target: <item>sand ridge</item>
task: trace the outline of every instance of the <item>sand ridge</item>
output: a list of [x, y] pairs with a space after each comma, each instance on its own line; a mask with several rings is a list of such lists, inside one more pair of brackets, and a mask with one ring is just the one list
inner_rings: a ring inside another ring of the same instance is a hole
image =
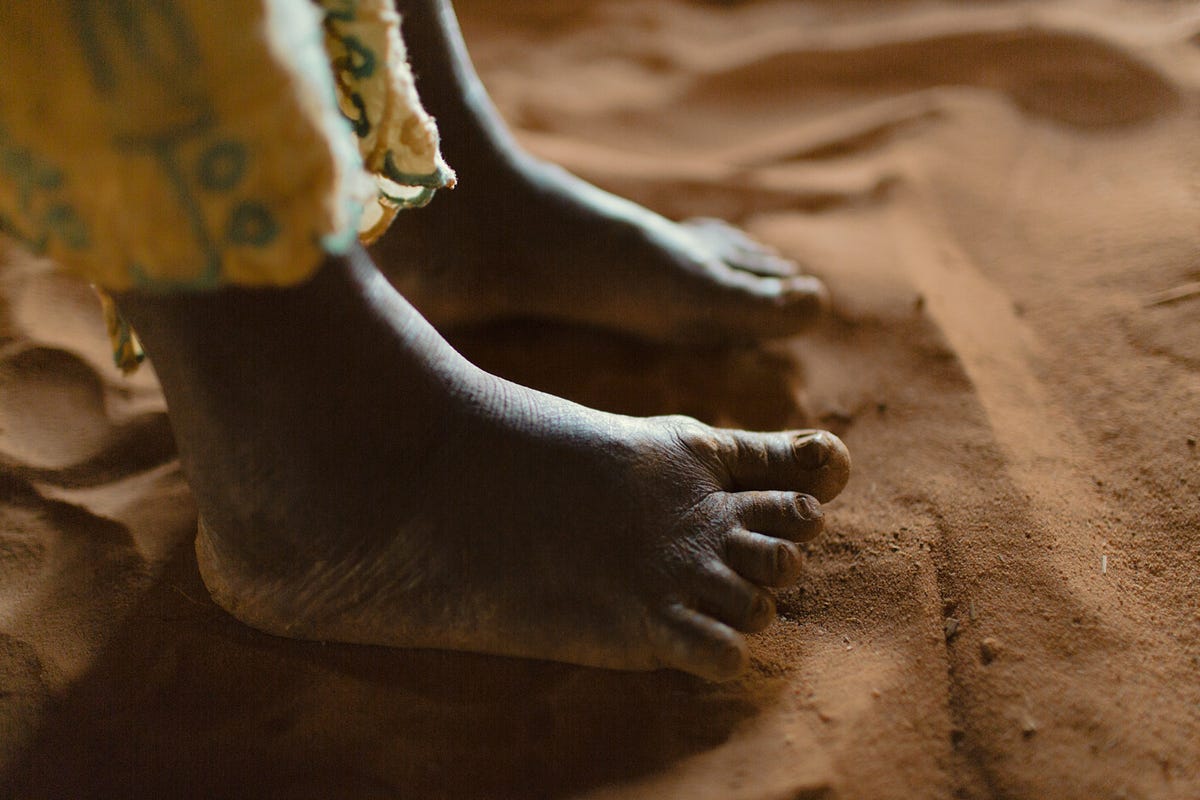
[[856, 472], [798, 586], [779, 595], [780, 624], [753, 639], [754, 667], [746, 679], [717, 687], [675, 674], [632, 675], [478, 656], [285, 642], [240, 627], [206, 599], [190, 548], [195, 518], [150, 369], [128, 381], [112, 369], [89, 290], [10, 249], [0, 276], [0, 781], [18, 797], [710, 797], [714, 798], [921, 797], [1192, 798], [1200, 793], [1200, 294], [1187, 291], [1200, 279], [1200, 12], [1186, 2], [706, 2], [513, 0], [502, 15], [484, 0], [459, 0], [463, 27], [485, 82], [527, 146], [590, 179], [677, 218], [701, 214], [728, 217], [811, 267], [833, 290], [834, 318], [809, 337], [750, 350], [701, 352], [655, 348], [604, 334], [531, 324], [454, 332], [453, 342], [488, 370], [598, 406], [628, 413], [684, 412], [715, 423], [766, 429], [814, 422], [834, 429], [854, 451]]

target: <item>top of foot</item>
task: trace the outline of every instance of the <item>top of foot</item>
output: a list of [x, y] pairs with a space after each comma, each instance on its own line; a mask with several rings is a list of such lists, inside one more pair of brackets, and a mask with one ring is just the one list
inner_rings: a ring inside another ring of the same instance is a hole
[[592, 325], [662, 341], [729, 342], [795, 335], [818, 320], [827, 301], [825, 288], [818, 279], [802, 274], [797, 265], [724, 221], [703, 218], [674, 223], [642, 207], [602, 191], [556, 167], [520, 157], [481, 174], [467, 175], [459, 189], [438, 196], [429, 207], [401, 217], [373, 252], [388, 278], [436, 325], [449, 326], [512, 318], [544, 318]]

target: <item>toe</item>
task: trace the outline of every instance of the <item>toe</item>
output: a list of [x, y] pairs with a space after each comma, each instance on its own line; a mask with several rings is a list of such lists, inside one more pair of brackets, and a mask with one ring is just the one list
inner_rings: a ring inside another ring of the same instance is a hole
[[678, 245], [667, 250], [670, 254], [673, 297], [662, 313], [677, 315], [675, 336], [704, 341], [755, 340], [795, 335], [819, 320], [828, 304], [825, 286], [815, 277], [794, 275], [761, 275], [735, 266], [708, 247]]
[[744, 638], [730, 627], [697, 611], [680, 606], [673, 608], [658, 624], [652, 633], [658, 638], [657, 647], [662, 666], [677, 669], [714, 681], [724, 681], [735, 677], [745, 670], [749, 660], [748, 650]]
[[707, 275], [712, 296], [705, 304], [719, 326], [731, 333], [767, 337], [794, 335], [804, 330], [821, 318], [828, 305], [828, 293], [822, 281], [810, 276], [761, 276], [738, 268], [722, 260], [709, 266]]
[[756, 275], [775, 277], [791, 277], [800, 275], [799, 267], [793, 260], [783, 257], [775, 249], [753, 239], [740, 229], [721, 220], [709, 218], [692, 218], [681, 223], [690, 233], [730, 266]]
[[757, 275], [765, 277], [792, 278], [804, 278], [795, 262], [783, 257], [767, 252], [755, 250], [740, 250], [725, 257], [725, 261], [732, 267]]
[[732, 502], [745, 529], [796, 542], [808, 541], [816, 537], [823, 529], [824, 515], [819, 502], [811, 495], [785, 491], [749, 491], [733, 495]]
[[747, 530], [736, 530], [726, 538], [726, 563], [744, 578], [757, 584], [774, 587], [790, 586], [799, 576], [804, 559], [798, 547], [791, 542]]
[[762, 630], [775, 619], [775, 600], [765, 591], [759, 588], [719, 561], [703, 569], [697, 577], [697, 603], [701, 611], [740, 631], [751, 632]]
[[850, 475], [850, 455], [839, 438], [826, 431], [806, 430], [787, 433], [757, 433], [725, 430], [726, 442], [724, 463], [731, 479], [733, 491], [780, 489], [806, 493], [824, 503], [839, 495]]

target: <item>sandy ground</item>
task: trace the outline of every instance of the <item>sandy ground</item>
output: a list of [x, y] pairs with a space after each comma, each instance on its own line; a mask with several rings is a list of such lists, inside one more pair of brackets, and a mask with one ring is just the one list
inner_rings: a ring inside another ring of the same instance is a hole
[[836, 314], [814, 335], [759, 350], [703, 353], [657, 349], [589, 332], [520, 325], [455, 334], [461, 348], [491, 370], [616, 411], [689, 413], [717, 423], [772, 429], [810, 420], [838, 431], [853, 450], [857, 470], [798, 586], [779, 595], [781, 622], [753, 640], [754, 667], [746, 679], [717, 687], [674, 673], [628, 674], [459, 654], [294, 643], [256, 633], [229, 619], [206, 598], [190, 547], [196, 518], [150, 369], [127, 381], [112, 368], [89, 290], [11, 251], [0, 294], [0, 775], [16, 797], [429, 797], [944, 798], [1200, 798], [1200, 10], [1194, 2], [683, 2], [566, 0], [461, 1], [464, 30], [496, 100], [531, 149], [672, 216], [723, 215], [806, 263], [833, 288]]

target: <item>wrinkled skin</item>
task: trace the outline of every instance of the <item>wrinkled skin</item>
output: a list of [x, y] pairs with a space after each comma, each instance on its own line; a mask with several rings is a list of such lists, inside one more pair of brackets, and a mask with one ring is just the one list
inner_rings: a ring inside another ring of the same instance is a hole
[[673, 667], [712, 679], [735, 676], [747, 663], [743, 632], [761, 630], [775, 615], [768, 587], [788, 585], [800, 572], [799, 543], [820, 532], [821, 504], [838, 494], [848, 478], [849, 457], [837, 437], [821, 432], [753, 433], [715, 429], [681, 417], [638, 419], [595, 411], [485, 374], [457, 355], [361, 254], [326, 263], [315, 279], [298, 287], [272, 290], [227, 289], [210, 295], [121, 295], [119, 302], [143, 336], [164, 387], [182, 457], [204, 521], [197, 545], [202, 574], [216, 601], [250, 625], [278, 635], [373, 644], [459, 649], [626, 669]]

